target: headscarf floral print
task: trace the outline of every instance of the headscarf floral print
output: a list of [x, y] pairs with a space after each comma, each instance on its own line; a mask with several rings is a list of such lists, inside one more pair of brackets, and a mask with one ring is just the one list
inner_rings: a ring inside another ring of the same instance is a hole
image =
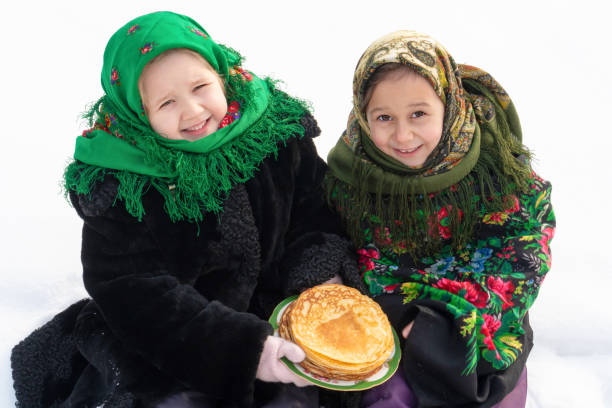
[[445, 116], [441, 140], [422, 167], [421, 173], [426, 176], [441, 173], [454, 167], [469, 150], [474, 136], [476, 119], [470, 102], [461, 85], [460, 72], [457, 65], [444, 47], [431, 37], [412, 31], [398, 31], [382, 37], [370, 45], [358, 62], [353, 81], [353, 106], [344, 140], [352, 147], [359, 143], [359, 130], [367, 137], [370, 132], [363, 110], [363, 102], [368, 81], [377, 68], [386, 63], [400, 63], [408, 66], [428, 80], [445, 106]]

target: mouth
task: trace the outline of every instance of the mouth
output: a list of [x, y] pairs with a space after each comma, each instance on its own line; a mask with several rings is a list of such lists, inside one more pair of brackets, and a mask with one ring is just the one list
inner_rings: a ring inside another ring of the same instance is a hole
[[419, 146], [409, 149], [398, 149], [394, 148], [393, 150], [400, 154], [401, 155], [410, 155], [418, 151], [422, 146], [423, 145], [419, 145]]
[[208, 125], [210, 121], [210, 117], [190, 127], [182, 129], [182, 132], [189, 136], [194, 137], [200, 136], [206, 133], [207, 131], [207, 125]]

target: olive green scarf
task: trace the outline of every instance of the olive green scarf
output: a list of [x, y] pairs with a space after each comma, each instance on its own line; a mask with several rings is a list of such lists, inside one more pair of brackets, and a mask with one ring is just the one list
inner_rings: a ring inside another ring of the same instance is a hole
[[[385, 36], [374, 42], [364, 53], [358, 62], [353, 81], [353, 109], [350, 114], [346, 130], [328, 157], [329, 173], [326, 181], [329, 200], [340, 212], [345, 219], [349, 233], [358, 246], [364, 245], [364, 230], [370, 227], [384, 227], [413, 254], [430, 253], [440, 247], [444, 238], [432, 232], [436, 214], [442, 207], [449, 215], [448, 220], [452, 244], [457, 247], [464, 245], [472, 234], [479, 213], [483, 210], [503, 209], [505, 205], [504, 197], [517, 189], [523, 189], [531, 172], [529, 165], [530, 154], [522, 144], [522, 136], [517, 113], [511, 100], [501, 86], [487, 73], [475, 67], [456, 64], [444, 47], [430, 37], [411, 31], [398, 31]], [[369, 127], [363, 111], [364, 98], [369, 79], [379, 66], [388, 63], [405, 64], [428, 80], [444, 104], [445, 113], [441, 140], [420, 168], [408, 167], [379, 150], [369, 137]]]
[[[142, 204], [142, 197], [151, 187], [160, 192], [164, 198], [166, 211], [173, 221], [184, 219], [195, 221], [201, 220], [204, 212], [220, 213], [223, 208], [223, 201], [234, 185], [250, 180], [265, 157], [276, 154], [279, 145], [292, 137], [304, 135], [300, 120], [306, 111], [305, 103], [288, 96], [275, 88], [273, 81], [260, 78], [240, 68], [242, 57], [235, 51], [214, 42], [206, 31], [191, 18], [170, 12], [156, 12], [136, 18], [117, 31], [108, 42], [105, 52], [101, 79], [104, 95], [86, 115], [92, 127], [77, 138], [73, 162], [65, 170], [65, 190], [90, 195], [96, 183], [109, 174], [119, 181], [117, 199], [122, 200], [129, 213], [141, 219], [145, 211]], [[228, 100], [237, 102], [234, 106], [240, 106], [239, 118], [206, 137], [196, 141], [166, 139], [153, 131], [146, 116], [138, 88], [138, 80], [145, 65], [163, 52], [175, 48], [186, 48], [197, 52], [203, 56], [224, 80]]]

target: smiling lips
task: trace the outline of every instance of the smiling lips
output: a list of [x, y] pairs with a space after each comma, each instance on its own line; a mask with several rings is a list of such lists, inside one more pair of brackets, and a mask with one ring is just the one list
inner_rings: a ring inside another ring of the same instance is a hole
[[394, 148], [394, 150], [400, 154], [405, 155], [411, 154], [419, 150], [422, 146], [423, 145], [420, 145], [416, 147], [411, 149], [398, 149]]
[[207, 123], [208, 125], [210, 117], [209, 119], [208, 117], [207, 119], [191, 127], [183, 129], [182, 132], [183, 132], [191, 136], [199, 136], [205, 133], [207, 128]]

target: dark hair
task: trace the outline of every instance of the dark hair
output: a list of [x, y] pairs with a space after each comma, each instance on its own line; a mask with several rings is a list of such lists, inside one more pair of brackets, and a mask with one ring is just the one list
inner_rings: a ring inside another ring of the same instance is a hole
[[393, 62], [391, 63], [387, 63], [380, 65], [368, 79], [364, 87], [364, 96], [361, 109], [364, 113], [371, 99], [374, 89], [378, 84], [392, 75], [397, 74], [398, 76], [410, 73], [417, 73], [414, 69], [407, 65]]

